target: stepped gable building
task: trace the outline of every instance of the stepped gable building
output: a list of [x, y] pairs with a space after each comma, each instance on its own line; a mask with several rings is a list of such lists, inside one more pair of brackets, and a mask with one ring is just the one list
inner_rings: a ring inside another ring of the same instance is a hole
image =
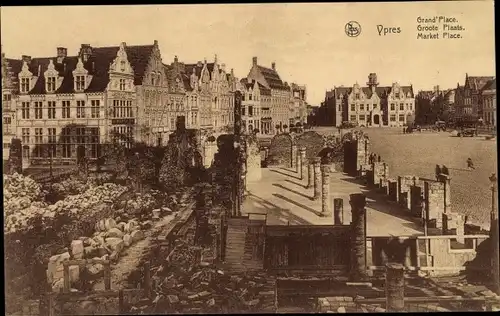
[[398, 83], [393, 83], [392, 86], [379, 86], [376, 73], [371, 73], [368, 77], [367, 87], [362, 87], [357, 83], [350, 87], [336, 87], [331, 91], [327, 92], [323, 106], [326, 112], [333, 115], [333, 126], [339, 126], [344, 122], [351, 122], [359, 126], [396, 127], [403, 126], [406, 124], [408, 117], [414, 115], [415, 109], [415, 98], [412, 86], [402, 86]]
[[483, 113], [481, 91], [486, 84], [495, 78], [492, 76], [469, 76], [466, 73], [465, 82], [463, 88], [457, 83], [457, 92], [455, 98], [455, 112], [458, 119], [465, 116], [482, 117]]
[[272, 100], [271, 89], [269, 89], [257, 81], [246, 78], [239, 81], [238, 88], [242, 93], [242, 117], [244, 130], [248, 132], [253, 132], [257, 129], [260, 134], [272, 135], [274, 129], [272, 125]]
[[[234, 92], [236, 88], [237, 79], [235, 78], [233, 69], [227, 74], [225, 64], [218, 64], [216, 55], [213, 63], [203, 62], [199, 61], [193, 64], [187, 64], [179, 62], [176, 55], [172, 64], [168, 65], [164, 65], [168, 77], [170, 88], [169, 87], [170, 96], [165, 110], [175, 113], [172, 117], [176, 115], [186, 115], [186, 127], [205, 130], [207, 132], [218, 133], [232, 126], [234, 119], [233, 115], [234, 103]], [[163, 129], [167, 130], [176, 123], [172, 118], [170, 122], [163, 122]]]
[[18, 81], [17, 74], [21, 71], [22, 65], [22, 61], [20, 60], [5, 58], [5, 55], [2, 49], [1, 55], [2, 85], [2, 122], [3, 150], [3, 158], [4, 160], [8, 159], [12, 138], [14, 138], [16, 134], [17, 128], [16, 105], [15, 100], [18, 88]]
[[482, 87], [481, 92], [481, 102], [483, 114], [483, 119], [484, 123], [488, 125], [496, 128], [497, 124], [496, 115], [497, 115], [496, 108], [496, 77]]
[[[290, 85], [281, 79], [276, 69], [276, 63], [272, 62], [271, 69], [258, 64], [257, 56], [252, 58], [252, 66], [246, 78], [247, 83], [257, 82], [260, 91], [264, 91], [263, 96], [265, 95], [260, 105], [262, 110], [259, 130], [268, 133], [273, 134], [299, 122], [305, 123], [307, 118], [306, 87], [295, 84]], [[271, 95], [267, 95], [269, 91]], [[258, 126], [254, 124], [253, 127]]]
[[57, 162], [70, 162], [76, 159], [76, 149], [78, 145], [84, 145], [86, 156], [92, 159], [98, 156], [98, 143], [117, 138], [128, 147], [133, 140], [140, 140], [151, 132], [142, 128], [144, 124], [145, 104], [151, 102], [150, 94], [160, 95], [167, 91], [167, 84], [157, 40], [151, 45], [129, 46], [125, 43], [109, 47], [93, 47], [88, 44], [82, 44], [78, 54], [70, 57], [65, 47], [58, 47], [54, 57], [33, 58], [25, 55], [20, 59], [5, 59], [6, 69], [10, 70], [10, 79], [14, 88], [3, 91], [4, 94], [11, 94], [10, 98], [16, 109], [16, 136], [21, 139], [23, 146], [23, 163], [34, 164], [45, 161], [50, 154]]

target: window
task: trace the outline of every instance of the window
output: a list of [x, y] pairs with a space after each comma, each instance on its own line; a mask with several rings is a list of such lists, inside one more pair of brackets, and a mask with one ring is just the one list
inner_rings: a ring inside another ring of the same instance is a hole
[[253, 106], [249, 106], [248, 109], [248, 116], [252, 117], [253, 115]]
[[34, 157], [42, 157], [43, 152], [42, 149], [43, 139], [42, 132], [42, 128], [35, 128], [35, 142], [34, 153]]
[[358, 100], [360, 99], [360, 94], [358, 93], [355, 94], [355, 99]]
[[3, 149], [9, 149], [11, 144], [9, 143], [3, 143]]
[[342, 111], [342, 107], [341, 104], [339, 104], [338, 109], [339, 113], [340, 112]]
[[3, 130], [4, 134], [10, 134], [11, 132], [11, 125], [12, 121], [11, 117], [3, 117]]
[[395, 94], [395, 98], [400, 98], [400, 93], [398, 92], [396, 93]]
[[252, 99], [252, 94], [249, 94], [249, 101], [253, 100]]
[[399, 116], [399, 120], [400, 122], [404, 122], [404, 115], [400, 114]]
[[355, 106], [353, 103], [351, 106], [351, 111], [355, 111], [356, 109], [355, 110]]
[[30, 88], [30, 79], [28, 78], [21, 78], [21, 93], [25, 93], [29, 92]]
[[11, 94], [3, 94], [3, 108], [6, 110], [10, 110], [10, 108]]
[[400, 111], [404, 111], [405, 108], [404, 103], [401, 103], [399, 109]]
[[56, 113], [56, 102], [54, 101], [48, 101], [47, 106], [47, 110], [49, 120], [50, 119], [55, 119]]
[[125, 91], [125, 83], [126, 83], [125, 79], [120, 79], [119, 82], [119, 89], [123, 91], [124, 89]]
[[360, 104], [360, 111], [364, 111], [364, 104]]
[[56, 156], [56, 129], [54, 128], [49, 128], [47, 129], [48, 133], [48, 142], [49, 146], [48, 150], [48, 154], [53, 157]]
[[70, 101], [66, 100], [68, 101], [62, 101], [62, 118], [70, 118]]
[[72, 153], [71, 146], [71, 140], [70, 129], [66, 128], [63, 128], [61, 132], [62, 155], [63, 157], [64, 158], [71, 158]]
[[122, 72], [124, 72], [126, 67], [125, 62], [126, 61], [121, 61], [120, 64], [120, 68]]
[[30, 132], [29, 128], [22, 128], [22, 142], [25, 146], [26, 145], [30, 143]]
[[175, 129], [175, 118], [170, 118], [170, 129], [173, 130]]
[[83, 91], [85, 88], [85, 76], [76, 76], [76, 90], [79, 91]]
[[394, 115], [390, 115], [390, 120], [391, 122], [395, 122], [396, 120], [396, 116]]
[[129, 101], [126, 101], [126, 106], [127, 104], [126, 111], [126, 116], [129, 118], [133, 117], [132, 105], [132, 101], [131, 100], [127, 100]]
[[99, 118], [100, 116], [100, 100], [92, 100], [91, 103], [91, 118]]
[[90, 150], [90, 154], [91, 158], [96, 158], [98, 157], [99, 141], [99, 128], [90, 128], [90, 143], [91, 147]]
[[393, 103], [391, 103], [390, 108], [391, 111], [395, 111], [395, 104]]
[[413, 109], [413, 107], [411, 103], [409, 106], [409, 110], [412, 111]]
[[47, 84], [46, 88], [47, 92], [54, 92], [56, 89], [56, 78], [54, 77], [48, 77], [47, 80]]
[[244, 116], [245, 116], [245, 111], [246, 107], [244, 106], [242, 106], [241, 109], [241, 115]]
[[356, 115], [351, 115], [350, 117], [350, 121], [356, 121]]
[[34, 102], [35, 115], [35, 119], [41, 119], [43, 118], [42, 111], [42, 102]]
[[360, 121], [364, 121], [365, 119], [365, 115], [359, 115], [359, 119]]
[[374, 105], [373, 103], [373, 109], [377, 109], [378, 104], [377, 106], [376, 102]]
[[79, 118], [85, 118], [85, 101], [79, 100], [77, 102], [77, 106], [76, 111], [77, 109], [76, 117]]

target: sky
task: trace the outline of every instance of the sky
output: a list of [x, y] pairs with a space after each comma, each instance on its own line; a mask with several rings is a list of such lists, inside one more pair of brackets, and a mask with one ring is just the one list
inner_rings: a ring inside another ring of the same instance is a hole
[[[494, 1], [432, 1], [434, 2], [374, 3], [217, 4], [195, 5], [73, 6], [1, 7], [1, 49], [8, 58], [20, 58], [21, 54], [36, 57], [56, 56], [56, 47], [67, 47], [69, 55], [76, 55], [82, 43], [94, 46], [117, 46], [122, 42], [132, 45], [151, 44], [158, 39], [163, 62], [170, 64], [176, 55], [181, 62], [192, 63], [206, 59], [211, 63], [216, 53], [219, 63], [226, 63], [226, 69], [234, 68], [235, 75], [240, 78], [247, 76], [252, 64], [252, 57], [256, 56], [260, 65], [270, 67], [273, 61], [282, 80], [306, 85], [309, 104], [319, 105], [328, 90], [336, 86], [352, 86], [355, 82], [365, 85], [369, 73], [376, 72], [380, 85], [391, 85], [394, 81], [404, 85], [412, 84], [415, 90], [431, 90], [436, 84], [443, 88], [455, 88], [458, 82], [463, 84], [466, 75], [495, 75], [494, 32]], [[417, 39], [417, 19], [423, 17], [443, 16], [455, 18], [464, 29], [460, 39]], [[346, 36], [345, 26], [348, 21], [357, 21], [362, 28], [358, 37]], [[386, 28], [399, 27], [402, 33], [378, 35], [377, 24]]]

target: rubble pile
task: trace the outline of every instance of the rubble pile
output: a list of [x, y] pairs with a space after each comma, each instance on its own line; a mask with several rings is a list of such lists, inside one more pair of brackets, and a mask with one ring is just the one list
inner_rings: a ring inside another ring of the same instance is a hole
[[[81, 237], [72, 241], [69, 249], [64, 253], [52, 256], [49, 260], [47, 271], [47, 281], [52, 287], [53, 291], [59, 291], [63, 286], [63, 262], [70, 259], [94, 259], [111, 260], [112, 263], [117, 261], [123, 250], [129, 247], [133, 244], [145, 238], [144, 230], [150, 228], [150, 223], [145, 222], [141, 223], [136, 220], [131, 220], [117, 223], [112, 217], [107, 219], [96, 222], [95, 227], [96, 231], [92, 237]], [[103, 277], [104, 271], [104, 265], [97, 263], [85, 267], [70, 266], [70, 283], [77, 289], [84, 290], [81, 288], [84, 284], [80, 282], [80, 277], [83, 273], [83, 278], [90, 283]]]
[[12, 198], [5, 205], [5, 217], [4, 232], [7, 233], [15, 232], [19, 230], [23, 230], [30, 229], [32, 224], [32, 220], [41, 216], [42, 224], [50, 226], [55, 217], [60, 213], [67, 213], [72, 217], [76, 217], [81, 214], [88, 217], [96, 213], [95, 205], [108, 201], [112, 202], [128, 190], [126, 187], [110, 183], [104, 185], [93, 187], [81, 194], [67, 196], [64, 200], [61, 200], [56, 203], [51, 205], [41, 202], [33, 202], [29, 205], [26, 205], [26, 201], [22, 199]]
[[270, 279], [265, 273], [237, 274], [231, 274], [217, 268], [212, 264], [206, 261], [197, 254], [206, 252], [196, 246], [190, 245], [189, 239], [177, 240], [175, 249], [166, 261], [151, 270], [153, 289], [154, 293], [149, 304], [144, 303], [129, 307], [132, 313], [142, 312], [147, 313], [237, 313], [265, 311], [274, 311], [275, 280]]
[[30, 177], [26, 177], [17, 173], [10, 175], [5, 175], [3, 180], [4, 192], [4, 213], [6, 217], [17, 212], [18, 210], [29, 207], [33, 203], [37, 203], [36, 206], [41, 207], [46, 205], [42, 202], [46, 193], [38, 183]]

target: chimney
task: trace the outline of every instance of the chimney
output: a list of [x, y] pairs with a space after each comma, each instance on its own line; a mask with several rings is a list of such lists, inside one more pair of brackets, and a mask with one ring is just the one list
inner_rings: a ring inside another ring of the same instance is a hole
[[158, 46], [158, 41], [156, 40], [154, 40], [154, 46]]
[[174, 58], [174, 63], [177, 64], [178, 62], [178, 58], [176, 54]]
[[276, 64], [274, 61], [272, 64], [272, 69], [275, 70], [276, 70]]
[[31, 61], [31, 56], [26, 55], [22, 55], [22, 59], [24, 63], [25, 62], [29, 65]]
[[82, 58], [83, 63], [84, 62], [88, 61], [88, 60], [92, 54], [92, 46], [91, 48], [90, 44], [81, 44], [81, 47], [80, 54]]
[[257, 57], [253, 57], [253, 65], [257, 65]]
[[67, 48], [61, 47], [57, 47], [57, 63], [60, 64], [61, 64], [65, 57], [66, 58], [67, 56]]

